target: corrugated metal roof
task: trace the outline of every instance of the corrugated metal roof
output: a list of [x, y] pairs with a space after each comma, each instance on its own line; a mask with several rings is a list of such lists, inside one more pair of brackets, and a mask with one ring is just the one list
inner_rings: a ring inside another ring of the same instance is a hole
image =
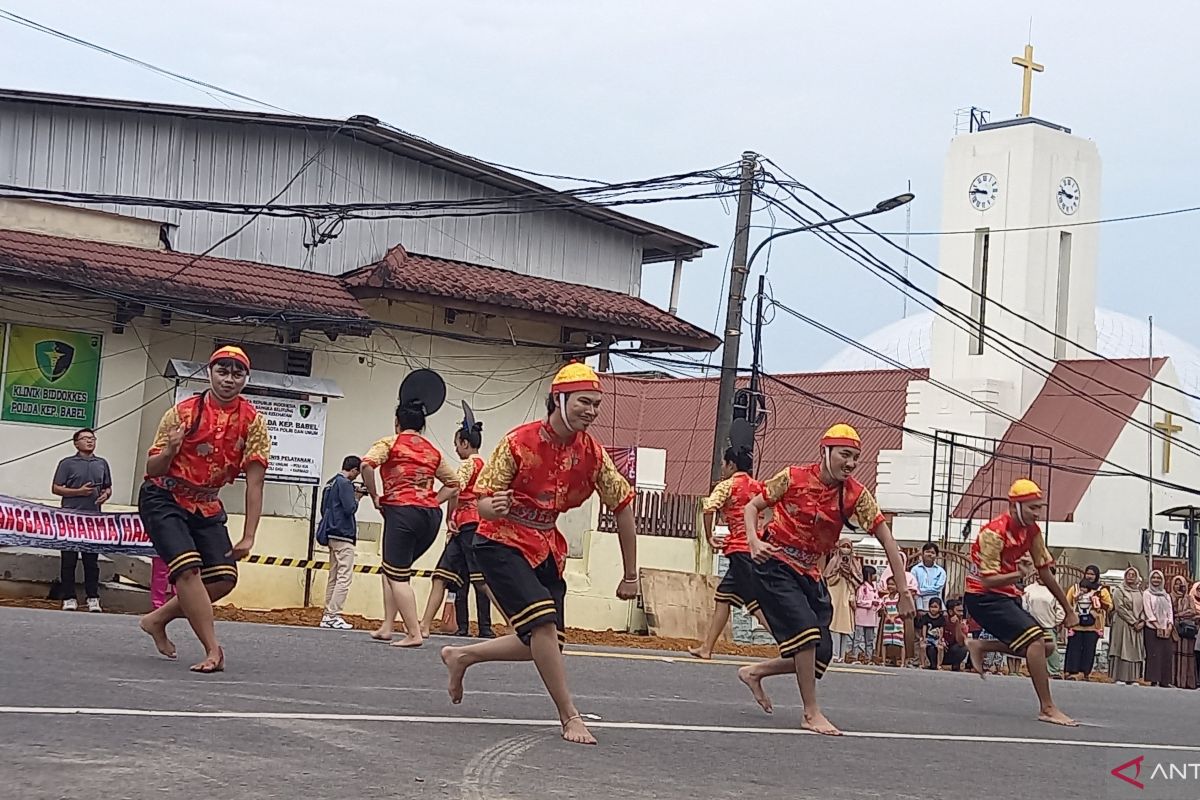
[[[1157, 376], [1166, 359], [1154, 359], [1153, 376], [1147, 374], [1147, 362], [1144, 358], [1114, 360], [1075, 360], [1058, 362], [1041, 390], [1019, 422], [1012, 424], [998, 447], [1001, 452], [1015, 452], [1013, 445], [1042, 445], [1051, 447], [1050, 461], [1055, 465], [1070, 467], [1071, 472], [1058, 469], [1053, 472], [1049, 494], [1049, 521], [1069, 521], [1095, 476], [1094, 471], [1100, 468], [1149, 387], [1152, 377]], [[1012, 465], [992, 459], [977, 473], [952, 516], [960, 519], [967, 515], [975, 497], [985, 495], [994, 483], [993, 473], [1012, 472]], [[1069, 446], [1050, 441], [1031, 427], [1069, 442]]]
[[[551, 188], [495, 164], [471, 157], [386, 124], [370, 116], [357, 115], [345, 120], [217, 108], [6, 89], [0, 89], [0, 102], [31, 103], [92, 108], [121, 113], [152, 114], [226, 121], [230, 122], [332, 131], [402, 155], [512, 192], [553, 191]], [[609, 208], [594, 205], [584, 200], [563, 200], [574, 205], [571, 212], [643, 237], [643, 263], [670, 261], [678, 257], [692, 261], [714, 245], [682, 233]]]
[[721, 343], [717, 337], [637, 297], [614, 291], [522, 274], [471, 263], [410, 253], [395, 245], [380, 262], [343, 275], [345, 284], [361, 295], [371, 291], [398, 292], [423, 302], [433, 299], [453, 306], [457, 300], [467, 311], [477, 306], [495, 310], [510, 309], [540, 318], [551, 318], [604, 333], [705, 351], [712, 351]]
[[[927, 379], [928, 370], [880, 370], [868, 371], [787, 374], [775, 376], [781, 381], [829, 401], [824, 403], [807, 398], [776, 381], [765, 381], [764, 390], [768, 398], [769, 419], [756, 447], [758, 476], [768, 476], [787, 465], [816, 460], [820, 436], [835, 422], [848, 422], [858, 430], [865, 446], [857, 477], [870, 488], [875, 486], [878, 451], [901, 448], [908, 381]], [[592, 430], [608, 445], [628, 447], [639, 446], [666, 450], [666, 483], [668, 491], [697, 494], [709, 491], [718, 381], [714, 378], [678, 379], [638, 378], [607, 374], [600, 376], [607, 396]], [[828, 403], [854, 408], [859, 414], [848, 414]]]

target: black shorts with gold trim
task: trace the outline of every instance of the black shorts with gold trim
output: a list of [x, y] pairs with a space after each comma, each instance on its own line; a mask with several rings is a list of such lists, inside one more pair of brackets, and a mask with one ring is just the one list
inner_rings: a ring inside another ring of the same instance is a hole
[[179, 576], [190, 570], [198, 570], [203, 581], [209, 583], [228, 581], [236, 583], [238, 576], [236, 561], [230, 554], [232, 545], [226, 525], [227, 517], [224, 511], [214, 517], [207, 517], [185, 510], [168, 490], [148, 481], [141, 486], [138, 501], [139, 515], [158, 556], [168, 565], [170, 583], [175, 583]]
[[816, 676], [821, 677], [829, 665], [832, 655], [832, 640], [829, 628], [833, 614], [831, 598], [824, 582], [799, 573], [776, 558], [772, 558], [763, 563], [754, 563], [754, 573], [758, 583], [758, 598], [763, 613], [778, 644], [781, 657], [790, 658], [805, 649], [816, 648]]
[[495, 600], [522, 642], [528, 645], [534, 629], [542, 625], [553, 624], [557, 630], [560, 650], [565, 642], [565, 626], [564, 609], [566, 585], [552, 554], [535, 569], [517, 549], [483, 536], [475, 536], [473, 548], [475, 556]]
[[473, 546], [476, 536], [477, 523], [468, 523], [460, 527], [456, 535], [449, 539], [434, 571], [434, 576], [442, 579], [457, 589], [462, 588], [468, 580], [473, 583], [481, 585], [484, 581], [483, 574], [478, 565]]
[[381, 567], [383, 574], [391, 580], [398, 582], [409, 582], [413, 576], [412, 564], [426, 552], [436, 540], [441, 521], [442, 512], [440, 507], [431, 507], [396, 505], [382, 505], [382, 515], [384, 519]]
[[728, 568], [717, 588], [714, 596], [715, 600], [744, 608], [747, 613], [753, 613], [759, 609], [758, 591], [758, 583], [754, 573], [754, 564], [749, 554], [738, 552], [727, 556]]
[[1040, 640], [1052, 641], [1050, 634], [1022, 607], [1021, 600], [1013, 596], [993, 593], [967, 593], [964, 597], [964, 606], [967, 612], [984, 630], [1003, 643], [1014, 653], [1021, 655], [1030, 644]]

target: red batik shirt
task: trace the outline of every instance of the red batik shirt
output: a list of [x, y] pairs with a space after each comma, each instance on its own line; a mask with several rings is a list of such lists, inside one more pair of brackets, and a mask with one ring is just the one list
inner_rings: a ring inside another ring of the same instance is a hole
[[1017, 563], [1026, 553], [1030, 554], [1034, 564], [1038, 569], [1053, 566], [1054, 561], [1046, 547], [1038, 524], [1022, 525], [1007, 512], [983, 526], [973, 541], [970, 550], [970, 565], [965, 581], [965, 592], [973, 594], [997, 594], [1020, 598], [1023, 592], [1014, 584], [991, 588], [985, 587], [979, 578], [1017, 572], [1019, 568]]
[[[224, 510], [218, 494], [220, 488], [232, 483], [252, 461], [268, 466], [271, 443], [265, 420], [251, 402], [240, 396], [226, 406], [221, 406], [210, 393], [206, 393], [200, 422], [194, 433], [186, 436], [179, 451], [169, 465], [166, 475], [146, 478], [151, 482], [171, 492], [178, 504], [187, 511], [211, 518]], [[188, 432], [196, 418], [200, 395], [195, 395], [182, 401], [167, 411], [161, 420], [148, 455], [155, 456], [165, 450], [171, 430], [181, 427]]]
[[460, 490], [452, 520], [460, 528], [464, 525], [473, 523], [477, 524], [481, 521], [478, 512], [478, 496], [476, 492], [476, 482], [485, 465], [484, 460], [477, 454], [473, 454], [461, 464], [457, 473]]
[[744, 518], [744, 509], [754, 497], [763, 492], [763, 484], [740, 470], [716, 485], [710, 494], [702, 503], [702, 510], [707, 513], [720, 510], [729, 532], [721, 549], [726, 556], [736, 553], [749, 553], [749, 549]]
[[374, 443], [362, 460], [363, 465], [379, 469], [382, 482], [381, 504], [433, 508], [438, 507], [437, 492], [434, 488], [434, 478], [446, 486], [457, 487], [459, 483], [454, 471], [445, 462], [437, 448], [420, 435], [413, 433], [401, 433], [381, 439]]
[[820, 559], [835, 547], [847, 520], [868, 533], [874, 533], [885, 520], [873, 496], [863, 485], [853, 478], [847, 478], [842, 485], [828, 486], [820, 480], [821, 464], [787, 467], [764, 483], [764, 497], [774, 509], [774, 517], [762, 538], [779, 547], [776, 557], [798, 572], [817, 580], [821, 578]]
[[491, 497], [496, 491], [513, 490], [512, 506], [506, 517], [498, 520], [482, 519], [477, 532], [484, 537], [515, 547], [534, 568], [553, 555], [561, 575], [567, 552], [567, 544], [556, 525], [559, 514], [580, 506], [596, 491], [602, 501], [615, 515], [635, 499], [634, 489], [617, 470], [604, 448], [587, 432], [578, 432], [567, 442], [560, 441], [547, 420], [524, 424], [509, 432], [498, 444], [476, 482], [476, 491], [479, 498]]

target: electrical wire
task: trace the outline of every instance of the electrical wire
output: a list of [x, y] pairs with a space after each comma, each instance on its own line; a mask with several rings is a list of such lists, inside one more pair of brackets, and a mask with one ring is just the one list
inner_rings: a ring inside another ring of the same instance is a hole
[[[936, 435], [905, 426], [805, 389], [777, 376], [763, 372], [762, 377], [813, 402], [869, 421], [889, 430], [895, 430], [924, 441], [932, 442], [936, 440]], [[1074, 465], [1010, 455], [997, 451], [991, 451], [965, 444], [958, 444], [964, 449], [996, 460], [1042, 467], [1055, 471], [1086, 476], [1107, 477], [1124, 477], [1142, 480], [1152, 480], [1148, 476], [1134, 471], [1123, 472], [1119, 471], [1090, 469]], [[667, 365], [684, 363], [666, 356], [646, 354], [637, 356], [636, 360], [660, 367]], [[1160, 479], [1153, 479], [1156, 486], [1194, 495], [1200, 495], [1200, 489]], [[737, 367], [738, 372], [747, 372], [748, 368]]]
[[[843, 243], [834, 237], [842, 231], [832, 228], [836, 232], [814, 230], [819, 236], [860, 265], [872, 271], [880, 270], [901, 286], [895, 287], [919, 304], [972, 337], [978, 335], [979, 327], [971, 317], [942, 301], [935, 295], [915, 285], [906, 277], [856, 241], [848, 240]], [[1040, 358], [1045, 358], [1034, 347], [985, 325], [983, 342], [997, 352], [1044, 377], [1050, 382], [1083, 399], [1108, 413], [1130, 421], [1134, 427], [1165, 442], [1168, 436], [1144, 422], [1101, 403], [1088, 393], [1054, 375], [1052, 369], [1037, 364], [1016, 352], [1012, 346], [1020, 347]], [[1054, 364], [1083, 379], [1140, 403], [1142, 399], [1108, 383], [1096, 376], [1083, 373], [1067, 361], [1059, 361]], [[947, 316], [914, 295], [913, 291], [920, 294], [951, 314]], [[1200, 450], [1187, 443], [1172, 440], [1174, 444], [1200, 454]], [[1181, 418], [1200, 424], [1200, 420], [1196, 420], [1181, 412], [1172, 412]], [[805, 218], [789, 208], [788, 212], [798, 220], [808, 224]], [[1166, 408], [1150, 403], [1151, 407], [1166, 412]], [[818, 211], [796, 198], [803, 205], [819, 215]], [[1101, 360], [1122, 365], [1109, 359]], [[887, 277], [877, 275], [887, 283]], [[1147, 377], [1134, 370], [1141, 377]]]
[[[858, 219], [853, 221], [857, 225], [881, 240], [889, 246], [910, 257], [929, 269], [979, 298], [1001, 309], [1060, 341], [1089, 354], [1094, 358], [1109, 362], [1134, 375], [1145, 377], [1142, 373], [1115, 360], [1107, 358], [1092, 348], [1056, 332], [1028, 316], [986, 296], [984, 293], [931, 263], [922, 257], [894, 241], [886, 235], [873, 228], [862, 220]], [[794, 183], [826, 205], [844, 214], [844, 210], [811, 188], [802, 184], [770, 158], [764, 160], [777, 169]], [[1200, 395], [1191, 393], [1150, 376], [1151, 382], [1199, 401]]]

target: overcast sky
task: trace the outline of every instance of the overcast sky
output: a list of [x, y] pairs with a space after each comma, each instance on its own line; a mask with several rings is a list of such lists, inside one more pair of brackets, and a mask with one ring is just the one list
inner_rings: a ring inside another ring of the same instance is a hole
[[[471, 155], [533, 169], [619, 180], [726, 164], [749, 148], [772, 158], [795, 176], [850, 209], [864, 208], [913, 184], [912, 230], [935, 231], [939, 228], [941, 172], [957, 108], [974, 104], [991, 110], [994, 120], [1013, 116], [1019, 106], [1020, 72], [1009, 60], [1021, 52], [1029, 31], [1046, 73], [1034, 77], [1033, 113], [1097, 141], [1104, 163], [1103, 218], [1200, 205], [1188, 187], [1200, 185], [1195, 133], [1200, 49], [1193, 46], [1198, 13], [1193, 4], [1106, 2], [1009, 2], [992, 9], [975, 3], [593, 2], [533, 0], [463, 3], [360, 2], [341, 4], [312, 0], [190, 3], [0, 0], [0, 7], [159, 65], [306, 114], [336, 118], [363, 112]], [[1193, 232], [1200, 222], [1199, 214], [1103, 226], [1100, 242], [1099, 304], [1141, 318], [1154, 313], [1155, 325], [1200, 342]], [[198, 90], [103, 55], [0, 20], [0, 84], [14, 88], [208, 105], [217, 101]], [[848, 334], [861, 336], [901, 317], [901, 296], [818, 242], [801, 235], [774, 249], [769, 271], [776, 297]], [[714, 330], [733, 216], [717, 201], [641, 208], [638, 214], [721, 245], [686, 268], [680, 314]], [[769, 325], [764, 346], [768, 370], [814, 369], [841, 348], [838, 341], [780, 316]], [[646, 267], [643, 296], [667, 306], [670, 265]], [[936, 263], [936, 237], [914, 237], [914, 250]], [[903, 211], [879, 219], [881, 229], [903, 231]], [[912, 277], [932, 289], [931, 274], [914, 262]], [[772, 224], [762, 211], [754, 223]]]

